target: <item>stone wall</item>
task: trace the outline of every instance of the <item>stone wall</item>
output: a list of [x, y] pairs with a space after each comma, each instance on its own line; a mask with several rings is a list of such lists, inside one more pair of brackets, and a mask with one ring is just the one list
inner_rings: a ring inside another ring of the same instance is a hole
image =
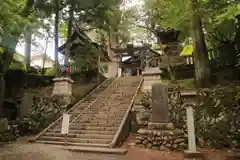
[[[139, 129], [137, 133], [137, 139], [136, 143], [140, 146], [144, 148], [149, 148], [160, 150], [182, 150], [186, 149], [186, 136], [185, 136], [183, 131], [178, 129], [176, 130], [173, 125], [170, 125], [168, 124], [163, 131], [159, 130]], [[161, 128], [163, 127], [162, 125]]]
[[17, 137], [26, 135], [39, 133], [42, 129], [46, 127], [51, 123], [58, 117], [66, 110], [67, 110], [67, 106], [63, 100], [64, 99], [60, 96], [55, 96], [51, 97], [34, 97], [31, 107], [30, 111], [30, 115], [26, 117], [19, 118], [15, 121], [9, 122], [9, 126], [7, 130], [1, 131], [0, 132], [0, 142], [3, 142], [15, 140]]
[[[237, 87], [237, 85], [229, 85], [227, 86], [219, 86], [213, 89], [206, 90], [202, 90], [198, 98], [200, 105], [195, 108], [195, 126], [197, 142], [199, 146], [208, 146], [216, 148], [229, 148], [233, 146], [240, 147], [240, 87]], [[137, 143], [141, 146], [148, 148], [153, 148], [160, 143], [164, 143], [169, 144], [169, 149], [174, 149], [177, 147], [172, 142], [175, 137], [171, 137], [166, 136], [166, 142], [162, 141], [163, 136], [157, 136], [161, 133], [155, 132], [148, 134], [146, 130], [148, 128], [147, 124], [148, 124], [151, 113], [151, 102], [150, 98], [149, 93], [142, 98], [141, 105], [135, 105], [134, 108], [138, 125], [139, 130]], [[179, 133], [183, 132], [183, 136], [180, 136], [179, 138], [182, 144], [176, 148], [179, 149], [186, 147], [187, 142], [186, 111], [184, 107], [184, 103], [180, 97], [180, 90], [176, 89], [169, 94], [169, 104], [170, 122], [174, 124], [174, 128], [179, 131]], [[183, 144], [184, 141], [185, 147]], [[165, 146], [161, 148], [165, 148]]]
[[[182, 129], [181, 127], [178, 128], [176, 124], [177, 124], [175, 120], [176, 116], [172, 111], [172, 107], [169, 108], [170, 115], [170, 119], [172, 123], [162, 124], [162, 126], [156, 126], [152, 129], [149, 123], [151, 116], [152, 109], [151, 106], [151, 101], [150, 97], [151, 97], [150, 93], [146, 93], [142, 95], [140, 103], [136, 101], [132, 111], [136, 117], [136, 123], [131, 123], [134, 124], [131, 128], [136, 128], [134, 131], [138, 129], [137, 134], [137, 139], [136, 143], [141, 147], [145, 148], [149, 148], [160, 150], [182, 150], [186, 149], [187, 145], [187, 138], [186, 134]], [[170, 100], [170, 97], [169, 99], [169, 103], [176, 103], [177, 101]], [[161, 130], [156, 130], [155, 128], [161, 128], [159, 129]]]

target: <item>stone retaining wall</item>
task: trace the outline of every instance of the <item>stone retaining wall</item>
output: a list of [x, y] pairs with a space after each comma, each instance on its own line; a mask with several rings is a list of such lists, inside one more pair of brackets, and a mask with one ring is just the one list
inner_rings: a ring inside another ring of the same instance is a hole
[[140, 146], [144, 148], [163, 150], [182, 150], [186, 149], [187, 140], [186, 142], [186, 136], [182, 130], [167, 130], [163, 131], [155, 130], [144, 129], [140, 129], [139, 131], [138, 129], [137, 139], [136, 143]]
[[[240, 148], [240, 107], [240, 88], [238, 85], [232, 86], [220, 86], [216, 88], [209, 90], [202, 90], [198, 98], [201, 104], [194, 109], [195, 126], [196, 134], [197, 145], [202, 146], [217, 148], [229, 148], [236, 145], [236, 148]], [[169, 137], [169, 135], [165, 137], [162, 133], [154, 132], [149, 133], [148, 129], [149, 129], [148, 125], [151, 114], [151, 103], [150, 96], [146, 94], [142, 99], [141, 104], [136, 104], [133, 108], [136, 115], [137, 122], [139, 130], [137, 135], [137, 141], [138, 145], [146, 148], [166, 148], [165, 143], [168, 149], [176, 149], [175, 140], [178, 139], [187, 138], [186, 116], [186, 110], [184, 107], [183, 101], [180, 98], [180, 91], [176, 90], [169, 95], [169, 104], [170, 122], [174, 124], [174, 130], [178, 130], [184, 133], [184, 137]], [[183, 145], [183, 141], [182, 144], [176, 148], [181, 150]], [[170, 143], [162, 140], [170, 140]], [[160, 144], [164, 144], [164, 146], [160, 147]], [[188, 143], [185, 141], [185, 145]], [[157, 136], [160, 134], [162, 136]]]

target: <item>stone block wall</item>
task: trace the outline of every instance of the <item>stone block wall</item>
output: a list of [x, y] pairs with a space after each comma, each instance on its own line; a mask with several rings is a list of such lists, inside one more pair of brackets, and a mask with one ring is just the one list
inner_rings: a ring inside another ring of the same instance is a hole
[[186, 140], [186, 136], [185, 136], [183, 131], [181, 130], [167, 130], [163, 131], [157, 130], [140, 129], [139, 131], [138, 129], [137, 139], [136, 143], [140, 146], [144, 148], [162, 150], [182, 150], [186, 149], [187, 145]]
[[[216, 148], [229, 148], [236, 145], [236, 148], [240, 148], [240, 108], [240, 87], [237, 85], [226, 86], [218, 87], [210, 90], [202, 90], [198, 98], [201, 104], [194, 109], [195, 126], [196, 136], [196, 141], [198, 146], [204, 146]], [[147, 133], [148, 127], [149, 118], [151, 115], [151, 101], [149, 95], [145, 94], [141, 105], [136, 105], [132, 108], [135, 108], [137, 122], [140, 129], [138, 133], [138, 138], [137, 143], [141, 146], [146, 147], [146, 148], [150, 146], [150, 148], [154, 147], [153, 143], [163, 144], [162, 140], [158, 140], [160, 136], [156, 136], [155, 132], [151, 133]], [[184, 106], [184, 103], [180, 97], [180, 89], [174, 89], [169, 92], [169, 116], [170, 122], [174, 124], [175, 130], [179, 130], [184, 133], [184, 137], [178, 137], [181, 138], [187, 137], [186, 116], [186, 110]], [[170, 143], [172, 147], [173, 144], [175, 149], [174, 143]], [[159, 141], [155, 142], [155, 139]], [[148, 144], [152, 142], [152, 145]]]

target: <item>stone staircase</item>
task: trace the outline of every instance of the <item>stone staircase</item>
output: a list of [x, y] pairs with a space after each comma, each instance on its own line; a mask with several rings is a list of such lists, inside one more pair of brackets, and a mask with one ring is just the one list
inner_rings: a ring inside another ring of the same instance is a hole
[[106, 82], [93, 93], [92, 95], [72, 109], [69, 113], [71, 115], [70, 118], [69, 134], [66, 136], [61, 135], [61, 130], [62, 118], [57, 121], [51, 125], [36, 137], [36, 142], [39, 143], [71, 146], [92, 147], [112, 148], [117, 146], [120, 140], [124, 140], [121, 137], [127, 136], [129, 127], [127, 119], [128, 119], [130, 110], [134, 99], [137, 93], [140, 88], [142, 81], [142, 77], [122, 77], [115, 79], [111, 79]]

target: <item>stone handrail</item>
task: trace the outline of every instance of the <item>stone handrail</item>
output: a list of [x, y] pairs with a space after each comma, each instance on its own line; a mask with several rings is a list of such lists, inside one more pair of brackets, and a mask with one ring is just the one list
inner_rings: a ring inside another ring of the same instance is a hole
[[[71, 112], [73, 110], [86, 99], [90, 96], [99, 88], [105, 84], [109, 79], [109, 78], [104, 81], [97, 87], [90, 92], [90, 93], [85, 96], [77, 103], [70, 109], [65, 113], [67, 113]], [[41, 132], [34, 137], [35, 138], [31, 138], [30, 137], [29, 142], [34, 142], [43, 134], [49, 129], [57, 122], [61, 120], [63, 116], [60, 116], [59, 118], [52, 123], [46, 128]]]
[[78, 119], [87, 111], [90, 109], [91, 109], [91, 108], [94, 104], [98, 104], [99, 102], [97, 101], [99, 101], [101, 97], [105, 97], [107, 95], [105, 95], [107, 92], [108, 91], [111, 89], [112, 89], [113, 85], [116, 83], [119, 78], [117, 78], [113, 81], [115, 82], [112, 82], [104, 92], [105, 93], [103, 93], [96, 98], [93, 102], [89, 104], [89, 106], [85, 109], [74, 119], [70, 122], [70, 125], [76, 121]]
[[124, 126], [126, 123], [132, 107], [134, 102], [134, 100], [137, 95], [137, 94], [141, 87], [143, 82], [143, 78], [141, 76], [141, 80], [138, 87], [137, 86], [137, 90], [135, 92], [134, 96], [133, 96], [129, 106], [125, 115], [124, 116], [124, 117], [121, 123], [119, 128], [118, 128], [117, 132], [114, 137], [112, 141], [109, 146], [110, 148], [114, 148], [117, 144], [119, 138], [123, 129], [124, 129]]

